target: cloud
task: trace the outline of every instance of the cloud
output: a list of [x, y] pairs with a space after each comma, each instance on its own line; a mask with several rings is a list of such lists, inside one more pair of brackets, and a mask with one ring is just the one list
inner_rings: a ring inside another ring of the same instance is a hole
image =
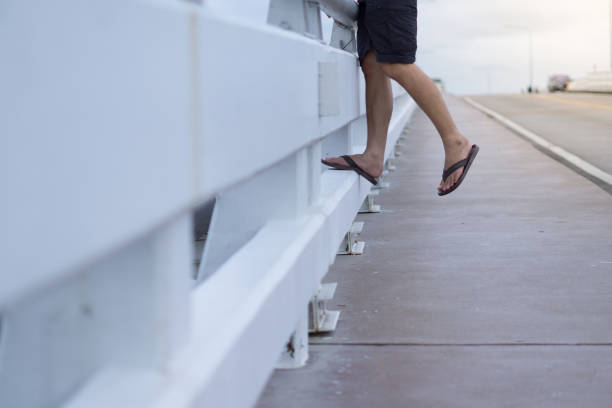
[[[507, 24], [532, 27], [533, 37], [535, 79], [540, 88], [544, 88], [548, 75], [559, 72], [577, 76], [584, 75], [595, 64], [602, 68], [608, 67], [609, 33], [608, 0], [585, 0], [581, 2], [556, 0], [503, 0], [499, 1], [481, 0], [419, 0], [419, 44], [418, 63], [428, 72], [435, 72], [436, 76], [446, 78], [450, 90], [459, 93], [496, 92], [517, 92], [528, 83], [528, 31], [504, 28]], [[488, 76], [489, 80], [483, 82], [482, 76]]]

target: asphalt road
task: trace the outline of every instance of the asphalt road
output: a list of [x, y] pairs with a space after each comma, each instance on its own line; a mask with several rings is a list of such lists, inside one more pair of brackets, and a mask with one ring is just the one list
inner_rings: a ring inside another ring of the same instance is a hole
[[493, 95], [470, 97], [475, 101], [500, 114], [535, 133], [548, 141], [557, 145], [606, 172], [612, 175], [612, 94], [562, 93], [552, 94], [522, 95]]

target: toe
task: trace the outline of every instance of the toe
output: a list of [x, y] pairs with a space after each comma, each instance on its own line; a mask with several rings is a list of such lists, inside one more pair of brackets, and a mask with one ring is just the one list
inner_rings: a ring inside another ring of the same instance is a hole
[[460, 177], [463, 171], [462, 169], [459, 169], [456, 171], [451, 175], [447, 179], [445, 183], [444, 189], [445, 191], [450, 189], [451, 188], [456, 184]]

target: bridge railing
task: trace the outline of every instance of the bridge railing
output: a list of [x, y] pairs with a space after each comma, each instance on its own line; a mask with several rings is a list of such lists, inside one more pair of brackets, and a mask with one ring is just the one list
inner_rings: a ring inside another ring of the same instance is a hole
[[[308, 304], [320, 291], [320, 283], [372, 186], [352, 172], [327, 171], [320, 164], [321, 157], [363, 150], [366, 138], [363, 82], [354, 53], [354, 29], [346, 18], [354, 19], [355, 4], [346, 1], [274, 0], [240, 1], [116, 0], [93, 4], [79, 1], [25, 3], [11, 0], [3, 6], [0, 47], [5, 50], [0, 102], [2, 140], [0, 178], [3, 188], [0, 271], [0, 400], [12, 407], [95, 406], [133, 407], [246, 406], [254, 404], [274, 366], [301, 366], [307, 357]], [[414, 105], [397, 86], [387, 151], [390, 155]], [[193, 213], [213, 198], [215, 204], [205, 236], [193, 236]], [[320, 7], [349, 27], [333, 26], [321, 16]], [[289, 340], [292, 350], [278, 361]]]

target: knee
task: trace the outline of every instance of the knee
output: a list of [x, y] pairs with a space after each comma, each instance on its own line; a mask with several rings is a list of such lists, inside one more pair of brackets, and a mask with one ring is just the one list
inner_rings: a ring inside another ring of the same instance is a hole
[[398, 63], [380, 63], [380, 67], [383, 73], [387, 76], [393, 79], [397, 79], [401, 74], [404, 71], [411, 68], [414, 64]]
[[366, 78], [370, 78], [377, 75], [381, 75], [382, 73], [378, 63], [374, 60], [370, 59], [365, 59], [362, 64], [361, 68], [363, 73]]

